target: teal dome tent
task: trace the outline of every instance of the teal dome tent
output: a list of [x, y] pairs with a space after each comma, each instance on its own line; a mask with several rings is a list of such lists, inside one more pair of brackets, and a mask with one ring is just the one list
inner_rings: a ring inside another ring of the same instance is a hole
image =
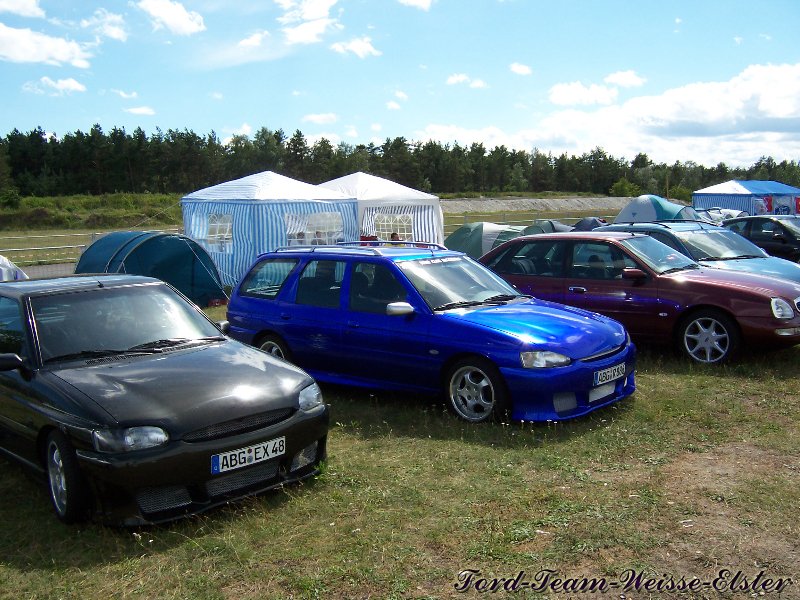
[[207, 252], [192, 239], [180, 234], [157, 232], [122, 231], [110, 233], [97, 240], [85, 249], [75, 269], [75, 274], [96, 273], [125, 273], [155, 277], [171, 284], [199, 306], [203, 307], [226, 302], [226, 298], [218, 271]]

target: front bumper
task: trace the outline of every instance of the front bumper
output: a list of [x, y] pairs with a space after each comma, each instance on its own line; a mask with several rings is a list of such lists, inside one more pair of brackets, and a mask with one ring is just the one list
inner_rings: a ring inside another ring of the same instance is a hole
[[[81, 469], [86, 475], [94, 492], [96, 517], [102, 522], [131, 526], [160, 523], [203, 512], [231, 501], [305, 479], [319, 473], [319, 463], [325, 459], [329, 416], [329, 406], [323, 406], [309, 413], [297, 412], [285, 421], [251, 432], [203, 442], [172, 441], [163, 447], [125, 454], [107, 454], [86, 450], [76, 451]], [[211, 456], [263, 442], [285, 436], [285, 453], [275, 458], [219, 474], [211, 474]]]
[[[576, 361], [567, 366], [545, 369], [506, 368], [501, 371], [507, 383], [512, 401], [512, 419], [522, 421], [557, 421], [581, 416], [630, 396], [635, 390], [635, 371], [636, 353], [634, 344], [629, 343], [619, 352], [599, 360]], [[625, 373], [623, 377], [601, 385], [594, 385], [594, 373], [620, 364], [625, 363]]]

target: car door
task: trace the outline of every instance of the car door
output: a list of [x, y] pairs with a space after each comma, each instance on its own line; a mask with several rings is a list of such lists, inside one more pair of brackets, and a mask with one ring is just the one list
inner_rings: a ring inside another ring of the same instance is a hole
[[[564, 303], [600, 313], [620, 321], [632, 334], [642, 336], [661, 335], [653, 330], [658, 327], [660, 307], [658, 283], [635, 258], [619, 246], [603, 241], [587, 241], [577, 240], [570, 244], [567, 254], [567, 266], [563, 280], [565, 290]], [[646, 276], [632, 279], [623, 276], [623, 269], [640, 269]]]
[[766, 251], [770, 255], [792, 260], [795, 253], [796, 241], [793, 235], [780, 224], [770, 219], [758, 219], [751, 222], [749, 234], [751, 241]]
[[342, 304], [342, 286], [346, 265], [346, 261], [314, 258], [305, 264], [294, 283], [294, 288], [287, 293], [279, 304], [278, 317], [281, 321], [283, 334], [292, 354], [293, 362], [308, 370], [335, 373], [339, 369], [342, 338], [342, 331], [345, 315]]
[[513, 242], [504, 250], [493, 257], [486, 265], [516, 288], [519, 292], [532, 295], [540, 299], [564, 303], [564, 285], [563, 276], [566, 245], [565, 241], [549, 239], [525, 239]]
[[[32, 406], [42, 404], [42, 399], [38, 399], [32, 389], [31, 378], [25, 376], [18, 370], [0, 371], [0, 447], [16, 456], [32, 462], [38, 461], [34, 442], [37, 428], [34, 426], [35, 414]], [[24, 359], [31, 360], [29, 349], [30, 345], [26, 329], [23, 325], [22, 314], [19, 303], [14, 299], [0, 296], [0, 354], [16, 354]]]
[[[365, 260], [352, 262], [347, 288], [343, 319], [342, 342], [339, 365], [342, 372], [356, 379], [433, 389], [438, 386], [438, 363], [429, 352], [429, 330], [433, 316], [418, 294], [394, 263]], [[401, 315], [388, 315], [386, 306], [393, 302], [408, 302], [414, 307], [414, 313]]]

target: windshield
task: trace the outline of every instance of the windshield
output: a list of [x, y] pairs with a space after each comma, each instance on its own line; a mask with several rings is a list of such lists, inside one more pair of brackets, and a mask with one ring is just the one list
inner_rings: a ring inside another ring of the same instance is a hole
[[653, 270], [659, 274], [673, 271], [696, 268], [700, 265], [676, 250], [649, 236], [637, 236], [620, 241], [620, 243], [627, 248], [636, 256], [645, 263]]
[[800, 237], [800, 219], [796, 218], [790, 218], [786, 219], [780, 219], [777, 221], [784, 226], [798, 237]]
[[763, 257], [768, 255], [757, 246], [739, 234], [728, 230], [710, 231], [705, 230], [701, 231], [686, 231], [674, 232], [689, 250], [695, 260], [731, 259], [743, 257]]
[[219, 330], [190, 304], [165, 285], [142, 285], [118, 288], [98, 288], [32, 298], [31, 303], [43, 361], [84, 356], [98, 356], [149, 349], [154, 352], [161, 348], [203, 338], [214, 338], [221, 335]]
[[431, 308], [443, 307], [456, 303], [481, 303], [489, 299], [500, 297], [506, 300], [520, 295], [515, 289], [498, 276], [482, 265], [465, 256], [456, 256], [399, 262], [398, 265]]

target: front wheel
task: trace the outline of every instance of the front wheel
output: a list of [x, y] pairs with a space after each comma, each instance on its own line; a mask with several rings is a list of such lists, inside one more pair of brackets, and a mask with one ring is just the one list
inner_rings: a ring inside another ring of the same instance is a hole
[[476, 358], [459, 361], [453, 366], [448, 373], [446, 380], [446, 394], [449, 407], [457, 416], [469, 422], [477, 423], [487, 421], [493, 418], [501, 419], [507, 416], [510, 411], [508, 396], [501, 375], [495, 366], [487, 360]]
[[48, 487], [52, 504], [58, 518], [65, 523], [72, 523], [84, 520], [87, 516], [88, 500], [88, 494], [85, 482], [78, 465], [76, 456], [71, 444], [61, 432], [55, 430], [49, 434], [46, 444], [45, 467], [46, 465]]
[[737, 325], [734, 321], [722, 312], [714, 310], [701, 310], [689, 316], [682, 324], [679, 331], [679, 340], [680, 350], [693, 360], [703, 364], [714, 364], [727, 361], [736, 351], [739, 347], [740, 337]]

